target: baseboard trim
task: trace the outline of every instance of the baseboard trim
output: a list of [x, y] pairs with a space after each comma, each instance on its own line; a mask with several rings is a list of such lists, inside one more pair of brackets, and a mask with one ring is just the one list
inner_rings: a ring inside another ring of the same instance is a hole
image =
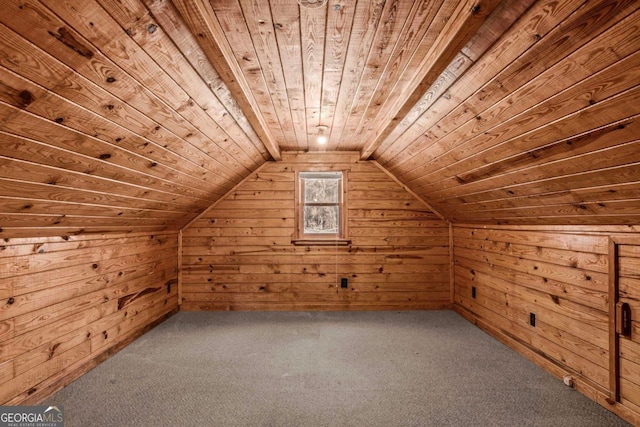
[[297, 303], [299, 304], [285, 303], [228, 303], [206, 302], [192, 302], [186, 301], [181, 306], [181, 311], [392, 311], [415, 310], [453, 310], [453, 304], [446, 302], [427, 303], [403, 304], [328, 304]]

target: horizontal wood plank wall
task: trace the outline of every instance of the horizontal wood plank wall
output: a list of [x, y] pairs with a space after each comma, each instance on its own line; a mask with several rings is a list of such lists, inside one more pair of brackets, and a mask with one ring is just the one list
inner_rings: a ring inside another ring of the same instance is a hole
[[151, 235], [141, 233], [134, 235], [97, 235], [88, 237], [11, 239], [0, 242], [0, 404], [31, 404], [40, 401], [82, 374], [177, 309], [177, 233], [163, 233]]
[[[450, 307], [448, 224], [441, 220], [370, 161], [357, 162], [357, 156], [339, 155], [290, 155], [283, 153], [283, 162], [269, 163], [183, 232], [182, 310], [309, 310], [424, 309]], [[348, 169], [348, 237], [352, 241], [350, 246], [297, 246], [291, 243], [294, 232], [294, 187], [295, 171], [313, 166], [326, 165], [327, 170]], [[349, 289], [340, 289], [340, 280], [343, 276], [349, 280]]]
[[[571, 376], [577, 389], [592, 399], [631, 421], [640, 422], [640, 414], [624, 406], [608, 404], [609, 388], [609, 309], [608, 301], [609, 281], [608, 241], [611, 234], [638, 234], [637, 228], [624, 226], [590, 227], [485, 226], [476, 228], [472, 225], [454, 226], [453, 238], [455, 293], [455, 310], [468, 319], [557, 376]], [[531, 313], [535, 314], [535, 326], [531, 325]]]

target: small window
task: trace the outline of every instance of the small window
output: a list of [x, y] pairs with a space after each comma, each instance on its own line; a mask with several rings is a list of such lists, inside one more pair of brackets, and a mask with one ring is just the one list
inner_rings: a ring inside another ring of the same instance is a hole
[[297, 238], [306, 241], [322, 241], [343, 239], [345, 235], [344, 205], [344, 172], [298, 172], [297, 191]]

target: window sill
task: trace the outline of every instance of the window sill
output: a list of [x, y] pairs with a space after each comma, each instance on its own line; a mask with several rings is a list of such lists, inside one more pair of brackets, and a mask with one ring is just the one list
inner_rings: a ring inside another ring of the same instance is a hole
[[291, 243], [296, 246], [347, 246], [351, 244], [351, 239], [292, 239]]

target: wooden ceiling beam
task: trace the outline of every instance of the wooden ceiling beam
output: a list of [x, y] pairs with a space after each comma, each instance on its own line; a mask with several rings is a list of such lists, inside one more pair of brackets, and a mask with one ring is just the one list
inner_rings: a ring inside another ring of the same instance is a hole
[[457, 7], [443, 30], [433, 44], [430, 50], [421, 63], [419, 69], [410, 85], [410, 94], [398, 100], [391, 110], [396, 113], [390, 118], [381, 118], [382, 125], [371, 139], [363, 148], [361, 152], [361, 159], [368, 159], [384, 140], [410, 111], [478, 30], [500, 2], [500, 0], [463, 0]]
[[207, 57], [233, 95], [245, 116], [271, 155], [275, 160], [281, 160], [280, 148], [267, 124], [253, 95], [250, 87], [236, 61], [233, 53], [225, 40], [224, 33], [209, 2], [205, 0], [171, 0], [178, 10], [182, 18], [189, 27], [198, 40]]

